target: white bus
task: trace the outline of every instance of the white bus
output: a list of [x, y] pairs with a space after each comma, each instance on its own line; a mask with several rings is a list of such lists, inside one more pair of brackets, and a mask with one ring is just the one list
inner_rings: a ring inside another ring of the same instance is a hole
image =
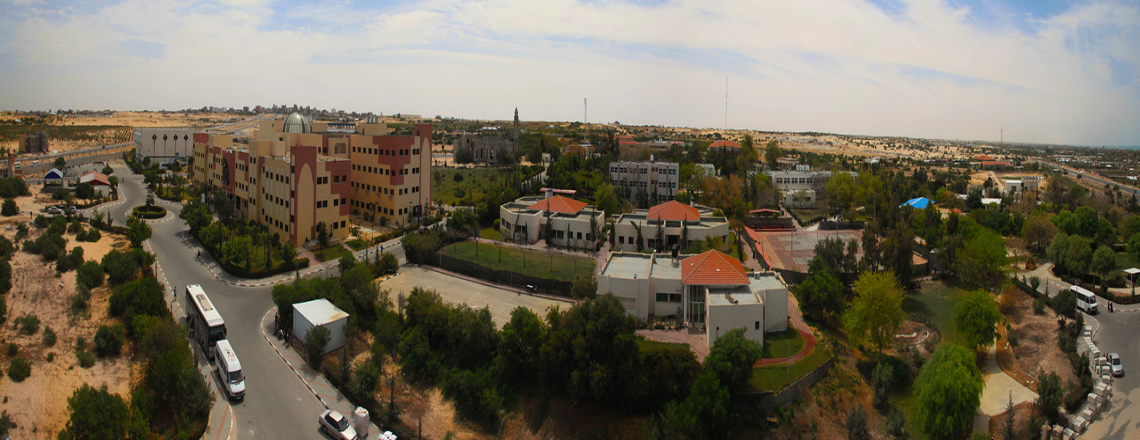
[[1077, 309], [1091, 315], [1098, 313], [1097, 301], [1094, 293], [1077, 285], [1072, 285], [1071, 289], [1075, 295]]
[[226, 339], [226, 327], [223, 319], [199, 284], [186, 286], [186, 294], [192, 306], [192, 328], [197, 342], [210, 359], [214, 359], [216, 345], [217, 341]]

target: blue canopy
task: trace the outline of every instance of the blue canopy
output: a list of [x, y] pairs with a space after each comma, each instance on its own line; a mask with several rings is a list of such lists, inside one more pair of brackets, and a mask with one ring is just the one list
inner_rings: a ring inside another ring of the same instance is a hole
[[932, 201], [927, 198], [923, 197], [919, 197], [907, 201], [898, 207], [902, 208], [902, 207], [906, 206], [910, 206], [916, 209], [926, 209], [927, 206], [933, 203]]
[[45, 180], [63, 180], [64, 176], [63, 172], [55, 168], [53, 168], [47, 172], [44, 177]]

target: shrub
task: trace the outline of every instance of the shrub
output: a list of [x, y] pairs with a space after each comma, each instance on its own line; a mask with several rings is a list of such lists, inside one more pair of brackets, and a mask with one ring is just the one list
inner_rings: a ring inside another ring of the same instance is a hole
[[35, 334], [38, 330], [41, 322], [35, 315], [25, 313], [25, 314], [15, 320], [16, 325], [20, 328], [20, 332], [29, 335]]
[[101, 238], [101, 233], [96, 228], [92, 228], [87, 231], [85, 236], [84, 241], [91, 242], [98, 242]]
[[46, 357], [46, 361], [49, 362], [49, 363], [54, 361], [55, 354], [50, 352], [49, 352]]
[[67, 233], [76, 234], [83, 231], [83, 227], [78, 219], [74, 219], [68, 225], [66, 229]]
[[304, 345], [306, 356], [310, 364], [319, 371], [320, 361], [325, 347], [331, 339], [331, 333], [328, 328], [321, 326], [316, 326], [308, 331], [304, 338]]
[[896, 438], [903, 438], [905, 425], [905, 415], [897, 408], [893, 407], [884, 420], [884, 430], [892, 436]]
[[15, 382], [21, 382], [31, 375], [31, 365], [25, 360], [21, 358], [15, 358], [11, 360], [8, 372], [8, 376]]
[[76, 352], [80, 351], [85, 351], [87, 345], [85, 339], [82, 337], [78, 337], [76, 340], [75, 347]]
[[16, 203], [13, 199], [5, 199], [3, 203], [2, 208], [0, 208], [0, 215], [4, 216], [9, 217], [17, 215], [20, 212]]
[[1044, 311], [1047, 304], [1047, 298], [1043, 296], [1034, 300], [1032, 307], [1035, 315], [1040, 315], [1044, 314]]
[[71, 296], [71, 313], [74, 314], [87, 309], [89, 300], [91, 296], [90, 291], [86, 284], [81, 283], [77, 283], [77, 293]]
[[1064, 392], [1059, 376], [1054, 372], [1045, 373], [1043, 370], [1037, 378], [1038, 384], [1039, 397], [1035, 403], [1040, 413], [1052, 422], [1058, 421], [1058, 409], [1062, 403]]
[[42, 228], [46, 228], [49, 226], [50, 222], [49, 218], [43, 215], [37, 215], [33, 222], [37, 227]]
[[92, 261], [86, 261], [78, 268], [77, 275], [77, 283], [81, 284], [88, 288], [100, 287], [104, 281], [104, 271], [102, 267], [98, 262]]
[[87, 369], [92, 368], [95, 364], [95, 357], [92, 353], [84, 351], [77, 351], [76, 355], [80, 367]]
[[846, 418], [845, 425], [848, 431], [848, 438], [851, 440], [862, 440], [868, 438], [867, 421], [867, 416], [861, 405], [856, 404], [849, 412]]
[[55, 345], [57, 341], [57, 337], [54, 331], [49, 327], [45, 326], [43, 333], [43, 345], [46, 347], [51, 347]]
[[18, 353], [19, 348], [17, 344], [13, 342], [7, 344], [7, 350], [8, 356], [12, 357], [17, 355]]
[[124, 327], [120, 324], [115, 324], [110, 326], [102, 326], [98, 329], [94, 339], [95, 347], [95, 354], [101, 357], [119, 354], [124, 340]]

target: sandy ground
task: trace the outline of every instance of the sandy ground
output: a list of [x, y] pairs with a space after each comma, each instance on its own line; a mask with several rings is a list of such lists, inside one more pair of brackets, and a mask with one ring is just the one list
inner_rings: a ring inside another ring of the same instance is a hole
[[1020, 291], [1011, 292], [1018, 297], [1017, 306], [1006, 317], [1018, 336], [1019, 344], [1012, 348], [1017, 363], [1024, 372], [1035, 380], [1039, 370], [1055, 371], [1064, 383], [1076, 379], [1071, 363], [1058, 344], [1057, 315], [1047, 306], [1043, 315], [1035, 315], [1032, 309], [1032, 298]]
[[[1033, 435], [1027, 435], [1027, 424], [1030, 420], [1035, 412], [1035, 405], [1031, 402], [1022, 402], [1024, 403], [1015, 404], [1013, 409], [1014, 421], [1014, 428], [1016, 432], [1021, 433], [1022, 438], [1036, 438], [1039, 433], [1039, 427], [1032, 431]], [[989, 433], [993, 438], [1004, 438], [1003, 433], [1005, 421], [1008, 416], [1008, 412], [1004, 412], [990, 418]]]
[[[134, 381], [138, 380], [138, 366], [131, 362], [130, 347], [124, 347], [122, 356], [99, 359], [91, 370], [80, 368], [74, 352], [77, 337], [84, 337], [90, 350], [97, 327], [117, 321], [107, 316], [109, 289], [104, 287], [93, 290], [88, 317], [69, 317], [70, 297], [75, 292], [75, 272], [71, 271], [56, 279], [53, 264], [45, 264], [40, 256], [18, 252], [11, 261], [13, 269], [13, 289], [7, 295], [8, 323], [26, 313], [35, 314], [41, 321], [40, 331], [32, 335], [19, 334], [10, 324], [0, 328], [0, 340], [19, 344], [18, 356], [32, 363], [32, 375], [21, 383], [16, 383], [6, 376], [0, 380], [5, 400], [0, 409], [6, 411], [18, 425], [12, 438], [33, 438], [52, 439], [65, 426], [68, 416], [66, 399], [83, 383], [98, 387], [106, 385], [111, 392], [127, 396]], [[87, 259], [98, 258], [109, 249], [116, 240], [105, 234], [100, 243], [82, 243]], [[42, 334], [45, 327], [51, 327], [57, 335], [57, 343], [51, 347], [44, 347]], [[54, 361], [46, 362], [47, 353], [54, 353]], [[72, 248], [76, 243], [72, 234], [67, 245]], [[11, 237], [15, 232], [4, 230], [5, 235]]]
[[[146, 127], [206, 127], [244, 120], [245, 116], [218, 113], [196, 114], [145, 112], [127, 112], [110, 112], [103, 116], [66, 115], [52, 120], [50, 125], [85, 126], [127, 126], [135, 128]], [[72, 141], [64, 141], [56, 139], [50, 139], [50, 149], [64, 152], [96, 147], [107, 144], [110, 140]], [[0, 147], [15, 149], [19, 142], [0, 142]], [[0, 120], [22, 118], [22, 116], [6, 114], [0, 116]]]

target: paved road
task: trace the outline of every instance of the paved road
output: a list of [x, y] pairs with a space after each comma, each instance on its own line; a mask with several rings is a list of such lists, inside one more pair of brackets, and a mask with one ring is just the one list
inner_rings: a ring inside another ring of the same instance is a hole
[[1140, 370], [1140, 341], [1135, 334], [1136, 329], [1140, 323], [1140, 313], [1123, 312], [1118, 310], [1135, 310], [1137, 306], [1120, 306], [1116, 312], [1106, 313], [1103, 304], [1101, 312], [1088, 322], [1099, 322], [1100, 328], [1093, 339], [1102, 353], [1120, 353], [1125, 369], [1125, 376], [1115, 379], [1113, 385], [1114, 389], [1109, 408], [1092, 423], [1082, 438], [1120, 440], [1140, 438]]
[[1082, 179], [1089, 179], [1102, 185], [1107, 184], [1120, 187], [1122, 193], [1127, 194], [1140, 194], [1140, 189], [1134, 188], [1120, 183], [1116, 181], [1083, 171], [1064, 165], [1057, 163], [1045, 161], [1037, 161], [1044, 166], [1059, 168], [1067, 170], [1074, 176], [1083, 172]]

